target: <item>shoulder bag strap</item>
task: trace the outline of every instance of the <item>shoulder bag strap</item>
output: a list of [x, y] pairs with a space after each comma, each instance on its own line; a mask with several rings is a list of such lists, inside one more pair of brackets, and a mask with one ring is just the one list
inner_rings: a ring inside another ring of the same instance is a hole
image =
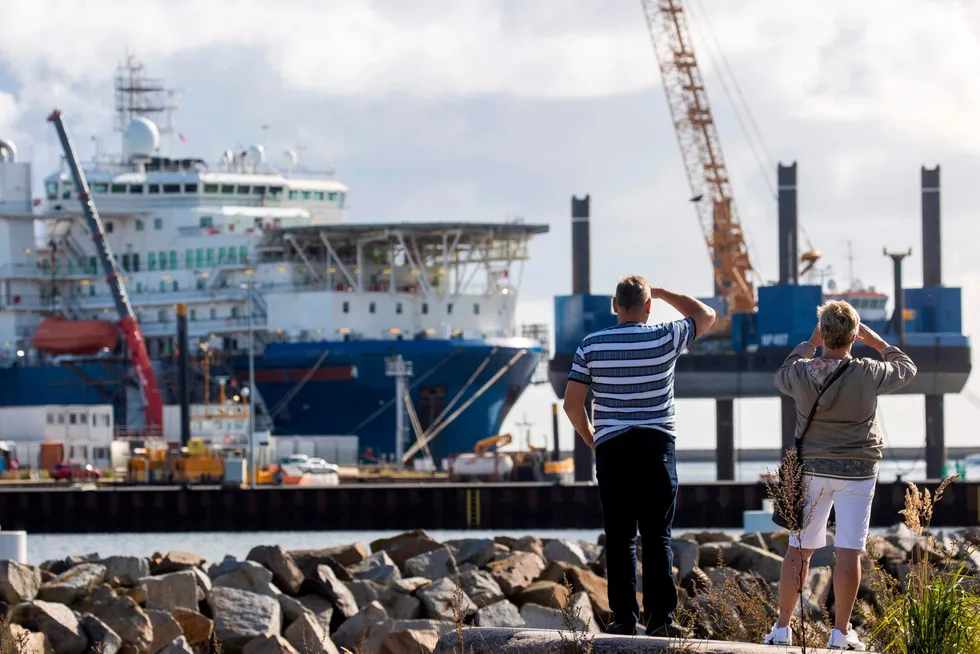
[[844, 372], [853, 359], [847, 358], [840, 364], [832, 375], [822, 387], [816, 398], [807, 418], [805, 425], [799, 437], [796, 438], [797, 459], [802, 462], [802, 450], [803, 438], [812, 423], [821, 398], [824, 393]]

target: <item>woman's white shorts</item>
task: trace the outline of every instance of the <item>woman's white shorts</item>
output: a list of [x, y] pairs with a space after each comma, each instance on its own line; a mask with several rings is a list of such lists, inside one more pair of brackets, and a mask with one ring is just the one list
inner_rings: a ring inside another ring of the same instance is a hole
[[791, 547], [806, 549], [818, 549], [827, 546], [826, 536], [831, 507], [835, 508], [836, 524], [835, 547], [863, 551], [868, 537], [872, 502], [877, 479], [864, 479], [858, 480], [813, 476], [809, 477], [810, 485], [804, 516], [805, 527], [799, 541], [792, 532], [788, 541]]

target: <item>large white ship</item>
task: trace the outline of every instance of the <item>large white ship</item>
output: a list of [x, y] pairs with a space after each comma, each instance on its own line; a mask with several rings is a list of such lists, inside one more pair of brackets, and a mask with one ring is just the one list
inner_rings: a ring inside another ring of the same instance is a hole
[[[413, 369], [408, 384], [412, 432], [402, 439], [424, 438], [437, 455], [466, 451], [478, 440], [495, 432], [538, 368], [543, 330], [519, 328], [515, 320], [521, 264], [527, 258], [529, 240], [549, 228], [520, 222], [350, 223], [344, 217], [349, 189], [330, 174], [307, 171], [292, 150], [272, 157], [261, 144], [226, 150], [215, 164], [199, 158], [172, 158], [160, 152], [161, 130], [154, 118], [166, 110], [164, 85], [143, 75], [141, 67], [129, 61], [117, 74], [116, 97], [123, 152], [82, 165], [141, 329], [165, 400], [175, 395], [176, 306], [187, 305], [191, 354], [216, 353], [211, 373], [226, 373], [233, 388], [247, 381], [250, 341], [263, 418], [280, 435], [354, 435], [375, 456], [395, 452], [396, 384], [391, 367], [398, 355]], [[32, 197], [30, 163], [19, 162], [13, 143], [0, 141], [0, 406], [114, 404], [117, 424], [139, 424], [141, 399], [117, 328], [118, 316], [66, 167], [45, 177], [42, 197]], [[43, 224], [43, 240], [36, 240], [35, 221]]]

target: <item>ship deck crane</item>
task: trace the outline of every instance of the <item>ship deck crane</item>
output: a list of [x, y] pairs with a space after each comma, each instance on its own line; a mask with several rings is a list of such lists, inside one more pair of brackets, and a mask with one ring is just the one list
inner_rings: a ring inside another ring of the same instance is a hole
[[162, 429], [163, 403], [155, 375], [152, 368], [144, 337], [130, 302], [117, 264], [105, 236], [104, 226], [92, 199], [89, 187], [69, 137], [60, 110], [55, 109], [47, 119], [55, 126], [74, 184], [90, 232], [119, 316], [119, 325], [124, 334], [131, 359], [145, 403], [146, 424], [149, 429]]
[[[731, 180], [725, 162], [717, 129], [713, 119], [701, 71], [693, 49], [693, 42], [685, 13], [680, 0], [641, 0], [659, 65], [664, 89], [690, 187], [691, 200], [697, 211], [700, 226], [713, 262], [716, 294], [724, 298], [729, 314], [752, 312], [756, 307], [757, 274], [752, 264], [733, 197]], [[731, 323], [725, 320], [721, 326]]]

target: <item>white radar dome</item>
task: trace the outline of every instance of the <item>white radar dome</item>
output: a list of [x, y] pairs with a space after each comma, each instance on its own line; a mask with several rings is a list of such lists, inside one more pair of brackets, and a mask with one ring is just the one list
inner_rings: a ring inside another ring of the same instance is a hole
[[265, 159], [264, 149], [262, 145], [250, 145], [246, 151], [246, 158], [248, 163], [253, 167], [257, 167], [261, 165]]
[[17, 149], [13, 141], [0, 139], [0, 161], [14, 163], [17, 161]]
[[289, 149], [284, 152], [284, 159], [288, 167], [295, 166], [298, 161], [298, 156], [295, 150]]
[[130, 122], [124, 133], [124, 152], [127, 157], [139, 156], [144, 157], [153, 156], [160, 144], [160, 135], [157, 126], [147, 118], [139, 117]]

